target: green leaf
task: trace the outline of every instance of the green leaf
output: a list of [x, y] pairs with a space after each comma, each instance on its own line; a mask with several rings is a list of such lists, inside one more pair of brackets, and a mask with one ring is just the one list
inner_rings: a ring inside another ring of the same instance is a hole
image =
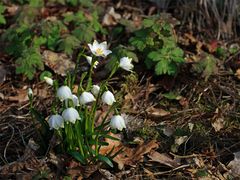
[[107, 157], [99, 154], [97, 157], [98, 159], [99, 160], [106, 163], [107, 164], [111, 167], [113, 167], [113, 165], [110, 159]]
[[150, 27], [154, 25], [155, 23], [156, 22], [152, 19], [144, 19], [143, 22], [143, 26], [146, 27]]
[[168, 67], [169, 63], [168, 60], [164, 59], [160, 61], [155, 65], [155, 71], [156, 75], [158, 75], [167, 74], [169, 66]]
[[44, 77], [48, 77], [51, 78], [52, 77], [52, 73], [48, 71], [43, 71], [40, 76], [40, 80], [42, 81], [46, 81], [44, 79]]
[[73, 151], [68, 153], [71, 155], [77, 160], [83, 164], [87, 163], [85, 162], [85, 158], [78, 152], [77, 151]]
[[61, 39], [59, 43], [60, 43], [59, 46], [59, 50], [64, 51], [66, 54], [71, 55], [73, 54], [73, 50], [80, 46], [80, 41], [76, 37], [71, 35], [67, 35], [64, 39]]
[[34, 75], [36, 71], [36, 69], [43, 70], [44, 68], [44, 64], [43, 64], [41, 55], [38, 48], [31, 47], [31, 48], [23, 50], [22, 57], [19, 57], [16, 61], [17, 66], [16, 69], [16, 73], [19, 74], [23, 74], [29, 78], [29, 79], [33, 79]]
[[183, 97], [180, 95], [179, 94], [179, 93], [174, 92], [170, 91], [172, 92], [162, 94], [162, 96], [170, 100], [179, 100]]
[[163, 57], [160, 53], [159, 51], [154, 51], [150, 52], [147, 56], [147, 58], [151, 59], [153, 61], [161, 61], [159, 60], [163, 59]]
[[133, 38], [129, 38], [131, 39], [129, 40], [131, 44], [132, 45], [136, 47], [139, 51], [143, 51], [145, 49], [146, 45], [146, 44], [143, 38], [135, 37], [131, 37]]

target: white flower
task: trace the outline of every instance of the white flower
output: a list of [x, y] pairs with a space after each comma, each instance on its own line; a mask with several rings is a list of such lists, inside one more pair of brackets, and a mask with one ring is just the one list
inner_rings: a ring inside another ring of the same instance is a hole
[[102, 96], [102, 101], [107, 104], [110, 105], [112, 105], [115, 101], [116, 103], [116, 101], [113, 94], [109, 91], [105, 91]]
[[28, 96], [31, 97], [33, 96], [33, 92], [31, 88], [28, 88]]
[[[86, 56], [86, 59], [90, 66], [92, 65], [92, 57], [88, 56]], [[94, 68], [96, 68], [99, 63], [98, 61], [95, 61], [93, 67]]]
[[52, 86], [53, 84], [53, 79], [46, 76], [44, 76], [44, 79], [46, 83]]
[[92, 102], [96, 100], [93, 95], [89, 92], [83, 92], [80, 97], [79, 100], [80, 98], [80, 104], [83, 104], [84, 105], [88, 103]]
[[79, 120], [81, 119], [77, 110], [76, 109], [71, 107], [72, 108], [68, 108], [66, 109], [62, 112], [62, 116], [66, 122], [70, 122], [74, 124], [75, 124], [76, 120], [79, 119]]
[[125, 122], [122, 116], [118, 115], [116, 115], [112, 117], [110, 123], [110, 127], [114, 129], [118, 129], [118, 130], [122, 131], [123, 128], [126, 128]]
[[113, 52], [109, 50], [107, 48], [107, 42], [105, 41], [99, 44], [95, 39], [93, 43], [94, 44], [88, 44], [89, 47], [92, 53], [96, 56], [97, 56], [105, 57], [109, 54]]
[[92, 94], [96, 96], [99, 94], [100, 88], [98, 85], [93, 85], [92, 89], [91, 90]]
[[49, 119], [48, 123], [49, 123], [50, 130], [53, 129], [59, 130], [57, 129], [62, 128], [64, 128], [64, 121], [63, 117], [57, 114], [56, 115], [52, 115]]
[[57, 91], [57, 97], [62, 101], [68, 99], [72, 99], [72, 93], [69, 87], [67, 86], [61, 86]]
[[132, 62], [132, 58], [124, 57], [120, 59], [120, 63], [119, 66], [123, 69], [127, 71], [131, 71], [133, 68], [134, 67], [132, 63], [130, 62]]
[[72, 97], [72, 99], [74, 106], [79, 106], [79, 100], [77, 96], [73, 94]]

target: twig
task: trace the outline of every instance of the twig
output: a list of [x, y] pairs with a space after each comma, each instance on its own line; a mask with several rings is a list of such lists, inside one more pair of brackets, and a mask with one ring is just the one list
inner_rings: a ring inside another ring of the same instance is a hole
[[5, 147], [4, 152], [4, 157], [7, 163], [8, 163], [6, 156], [6, 152], [9, 145], [11, 141], [12, 140], [15, 133], [14, 127], [13, 126], [9, 124], [9, 125], [12, 129], [12, 134]]
[[169, 173], [172, 173], [174, 171], [185, 168], [190, 166], [190, 164], [185, 164], [187, 165], [183, 165], [168, 171], [158, 172], [157, 173], [153, 173], [154, 176], [161, 175]]

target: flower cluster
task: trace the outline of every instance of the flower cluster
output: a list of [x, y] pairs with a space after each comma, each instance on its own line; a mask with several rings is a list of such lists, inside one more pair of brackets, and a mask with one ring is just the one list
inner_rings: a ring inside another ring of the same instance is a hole
[[[56, 91], [56, 99], [53, 107], [52, 108], [54, 113], [48, 119], [48, 123], [50, 130], [56, 130], [55, 132], [62, 138], [64, 146], [69, 152], [79, 150], [82, 158], [87, 159], [90, 157], [98, 157], [99, 147], [100, 149], [99, 142], [102, 141], [112, 128], [121, 131], [126, 127], [124, 118], [119, 114], [115, 97], [113, 93], [109, 89], [108, 81], [117, 70], [119, 67], [127, 71], [132, 72], [133, 66], [131, 57], [122, 57], [120, 60], [115, 66], [107, 79], [97, 85], [98, 84], [93, 84], [91, 76], [95, 69], [99, 63], [98, 57], [104, 58], [113, 52], [107, 48], [107, 42], [98, 43], [96, 40], [92, 44], [88, 44], [90, 50], [92, 54], [92, 56], [83, 55], [91, 67], [88, 73], [82, 76], [80, 83], [76, 82], [78, 84], [77, 91], [72, 92], [72, 88], [75, 82], [75, 77], [68, 76], [65, 81], [65, 85], [58, 87], [58, 82], [48, 77], [44, 77], [45, 82], [50, 85], [53, 86]], [[106, 117], [102, 120], [100, 126], [96, 127], [95, 122], [97, 111], [103, 104], [108, 109]], [[32, 97], [32, 91], [29, 91], [29, 97]], [[111, 118], [107, 118], [109, 114], [114, 114]], [[89, 78], [84, 83], [85, 77]], [[91, 150], [92, 148], [96, 149]], [[109, 113], [114, 112], [116, 113]]]

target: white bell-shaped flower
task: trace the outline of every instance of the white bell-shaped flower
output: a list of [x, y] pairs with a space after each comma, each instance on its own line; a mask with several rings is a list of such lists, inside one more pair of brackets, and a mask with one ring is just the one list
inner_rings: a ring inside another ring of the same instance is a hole
[[118, 129], [118, 130], [122, 131], [123, 128], [126, 128], [125, 121], [122, 116], [118, 115], [116, 115], [112, 117], [110, 123], [110, 127], [114, 129]]
[[105, 41], [101, 43], [98, 43], [95, 39], [93, 43], [94, 44], [88, 44], [89, 47], [92, 53], [96, 56], [106, 57], [108, 54], [112, 53], [112, 51], [108, 50], [107, 46], [107, 42]]
[[83, 92], [80, 97], [79, 100], [80, 100], [80, 104], [84, 105], [94, 101], [96, 100], [93, 95], [89, 92]]
[[81, 119], [77, 110], [76, 109], [71, 107], [72, 108], [68, 108], [63, 111], [62, 114], [63, 119], [67, 122], [71, 122], [71, 123], [75, 124], [76, 120], [80, 120]]
[[74, 106], [79, 106], [80, 104], [79, 105], [79, 100], [77, 96], [73, 94], [72, 97], [72, 99]]
[[66, 100], [67, 99], [72, 99], [72, 93], [69, 87], [67, 86], [61, 86], [57, 91], [57, 97], [62, 101]]
[[107, 104], [110, 105], [111, 105], [115, 102], [116, 102], [114, 95], [109, 91], [105, 91], [102, 96], [102, 101]]
[[58, 130], [60, 128], [64, 128], [64, 120], [62, 116], [58, 114], [54, 115], [52, 115], [49, 119], [48, 121], [50, 129], [51, 131], [51, 129], [55, 129]]
[[[86, 56], [86, 59], [90, 66], [92, 65], [92, 57], [90, 56]], [[94, 68], [96, 68], [99, 63], [98, 61], [95, 61], [93, 67]]]
[[53, 84], [53, 79], [46, 76], [44, 76], [44, 79], [46, 83], [52, 86]]
[[92, 89], [91, 90], [92, 94], [96, 96], [99, 94], [100, 88], [98, 85], [93, 85]]
[[120, 62], [119, 66], [123, 69], [127, 71], [132, 71], [133, 67], [134, 67], [132, 63], [132, 58], [124, 57], [120, 59]]

